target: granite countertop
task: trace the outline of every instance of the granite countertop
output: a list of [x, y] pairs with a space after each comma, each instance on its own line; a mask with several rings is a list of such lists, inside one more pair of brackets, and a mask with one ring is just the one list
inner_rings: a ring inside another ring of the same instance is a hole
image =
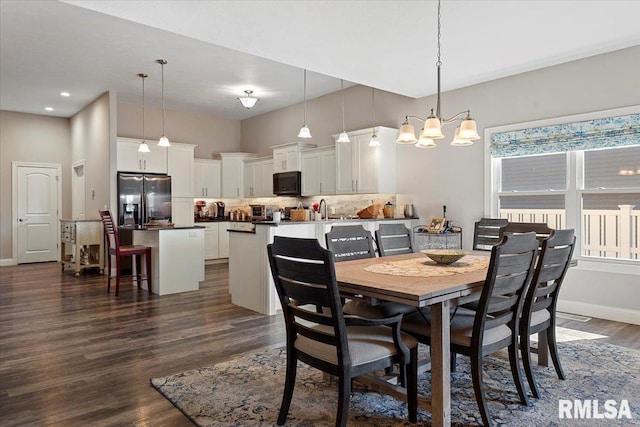
[[121, 226], [117, 228], [124, 230], [146, 231], [165, 230], [174, 230], [197, 229], [204, 229], [204, 226], [194, 225], [193, 226], [189, 225], [176, 225], [172, 226], [153, 226], [149, 227], [145, 226]]
[[279, 222], [269, 221], [253, 221], [254, 224], [259, 225], [268, 225], [272, 226], [285, 225], [293, 225], [314, 223], [315, 224], [324, 224], [329, 223], [334, 224], [338, 223], [361, 222], [377, 221], [412, 220], [416, 220], [420, 219], [416, 217], [412, 218], [397, 217], [399, 218], [375, 218], [371, 219], [349, 218], [342, 219], [338, 218], [330, 218], [326, 220], [312, 221], [299, 221], [283, 220]]

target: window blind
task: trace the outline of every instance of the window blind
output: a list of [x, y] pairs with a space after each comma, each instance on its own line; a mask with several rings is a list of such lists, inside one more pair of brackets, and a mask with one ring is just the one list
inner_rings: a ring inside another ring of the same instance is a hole
[[566, 158], [565, 154], [553, 154], [549, 155], [543, 155], [506, 158], [502, 160], [501, 192], [518, 191], [532, 191], [565, 190], [567, 186], [566, 183]]
[[599, 149], [609, 147], [620, 147], [640, 144], [640, 114], [629, 114], [631, 115], [618, 116], [518, 130], [492, 134], [490, 142], [490, 153], [492, 157], [499, 158], [548, 153], [558, 153], [570, 151]]
[[614, 149], [608, 149], [585, 151], [584, 164], [584, 189], [640, 188], [640, 146], [634, 147], [626, 147]]

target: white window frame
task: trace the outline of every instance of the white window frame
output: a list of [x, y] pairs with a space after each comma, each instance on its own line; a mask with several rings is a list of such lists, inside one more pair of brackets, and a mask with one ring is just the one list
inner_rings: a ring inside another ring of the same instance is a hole
[[[637, 260], [623, 260], [619, 259], [587, 257], [583, 256], [581, 201], [583, 193], [594, 193], [594, 190], [583, 190], [583, 163], [580, 159], [584, 152], [571, 150], [567, 156], [567, 191], [539, 192], [519, 192], [518, 195], [552, 194], [565, 194], [566, 228], [574, 228], [576, 235], [576, 249], [573, 257], [579, 261], [578, 268], [586, 270], [640, 275], [640, 266]], [[499, 207], [501, 164], [500, 159], [493, 159], [490, 154], [490, 145], [493, 134], [513, 131], [530, 128], [547, 126], [633, 114], [640, 114], [640, 105], [628, 107], [587, 113], [486, 128], [484, 132], [484, 217], [499, 218]], [[607, 192], [615, 192], [615, 189]]]

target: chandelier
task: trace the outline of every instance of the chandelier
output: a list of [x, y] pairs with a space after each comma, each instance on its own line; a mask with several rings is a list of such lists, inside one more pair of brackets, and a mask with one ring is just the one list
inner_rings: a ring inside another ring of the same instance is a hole
[[[441, 4], [438, 0], [437, 29], [437, 95], [436, 110], [432, 108], [429, 116], [425, 119], [415, 116], [407, 115], [399, 131], [396, 141], [399, 144], [414, 144], [419, 148], [432, 148], [436, 146], [435, 140], [444, 138], [441, 126], [460, 121], [459, 125], [455, 130], [454, 138], [450, 145], [457, 146], [464, 146], [473, 144], [473, 141], [480, 138], [477, 132], [477, 126], [475, 121], [470, 114], [470, 110], [460, 112], [449, 118], [443, 118], [441, 110], [441, 68], [442, 64], [441, 57]], [[414, 127], [409, 123], [409, 119], [414, 119], [424, 123], [418, 139], [416, 139]]]

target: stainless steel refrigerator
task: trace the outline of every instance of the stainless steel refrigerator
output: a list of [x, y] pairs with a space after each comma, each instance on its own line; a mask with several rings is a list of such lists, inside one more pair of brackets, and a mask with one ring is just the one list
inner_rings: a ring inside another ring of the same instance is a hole
[[140, 226], [152, 221], [164, 220], [171, 221], [171, 177], [163, 174], [137, 174], [120, 172], [118, 176], [117, 188], [118, 192], [118, 226]]

